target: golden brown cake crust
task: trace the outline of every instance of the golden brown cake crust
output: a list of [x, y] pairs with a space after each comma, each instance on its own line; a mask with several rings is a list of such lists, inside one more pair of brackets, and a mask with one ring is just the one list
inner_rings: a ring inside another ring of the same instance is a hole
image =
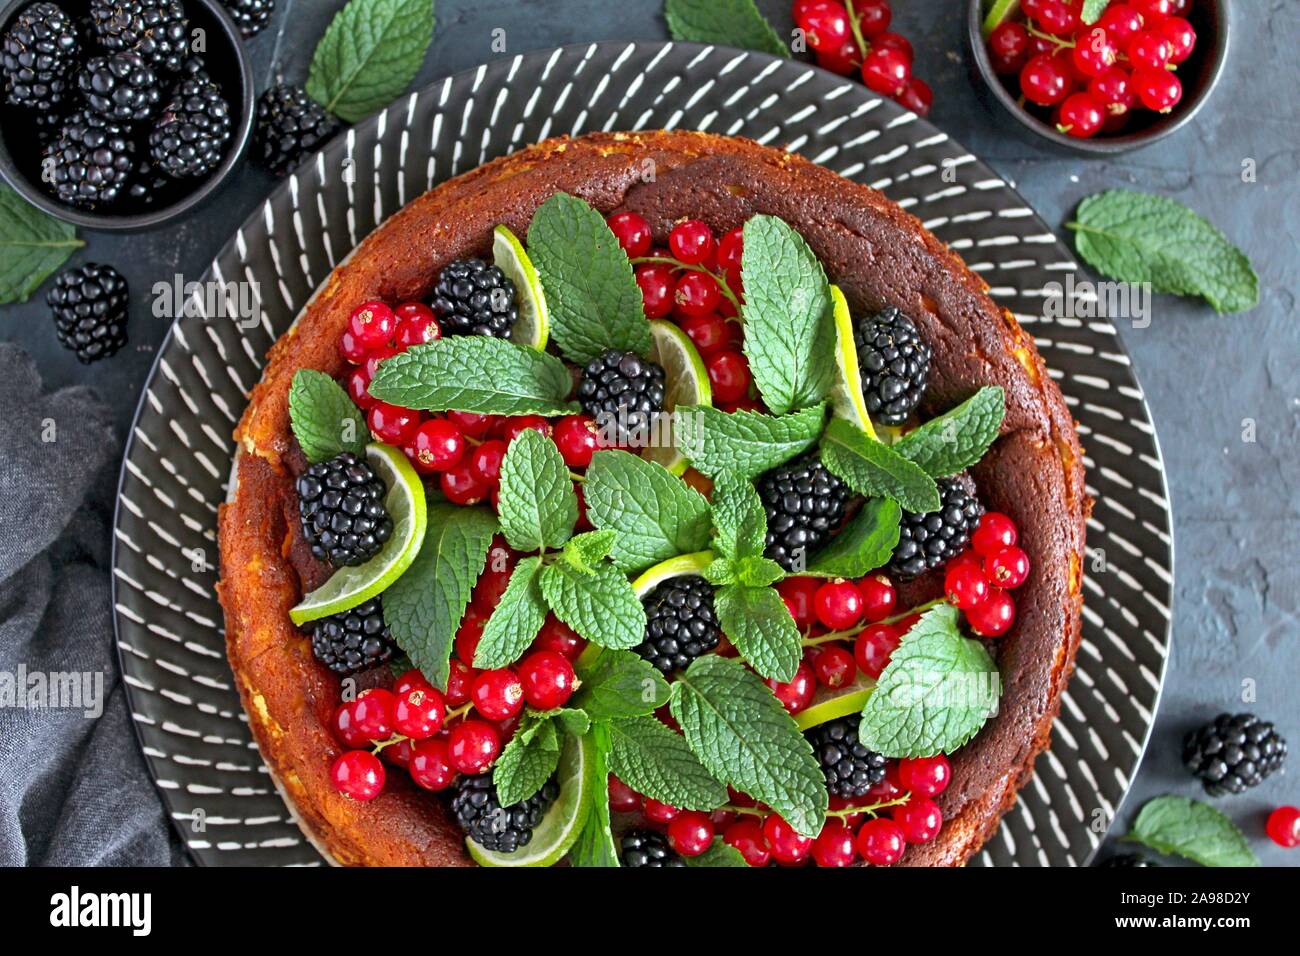
[[[442, 266], [456, 258], [488, 254], [492, 227], [501, 222], [523, 236], [537, 206], [558, 190], [579, 195], [604, 213], [627, 208], [646, 216], [661, 243], [675, 220], [700, 217], [718, 231], [732, 229], [757, 212], [780, 216], [804, 236], [856, 310], [896, 305], [913, 317], [935, 353], [924, 413], [946, 410], [985, 384], [1002, 384], [1008, 396], [1003, 435], [974, 471], [985, 504], [1014, 518], [1035, 570], [1017, 594], [1017, 621], [997, 652], [1005, 687], [998, 717], [953, 758], [954, 782], [940, 799], [946, 822], [938, 840], [908, 851], [907, 865], [961, 865], [989, 838], [1046, 745], [1079, 641], [1084, 528], [1089, 508], [1076, 429], [1029, 336], [985, 295], [986, 285], [914, 218], [880, 194], [793, 155], [745, 140], [691, 132], [665, 131], [553, 139], [486, 164], [419, 197], [377, 229], [329, 279], [291, 331], [278, 340], [236, 433], [241, 450], [236, 491], [220, 512], [221, 584], [230, 661], [259, 747], [315, 842], [341, 863], [384, 865], [468, 865], [460, 834], [439, 801], [418, 790], [400, 773], [391, 773], [385, 794], [370, 803], [357, 803], [332, 792], [327, 769], [340, 748], [329, 728], [340, 682], [316, 662], [286, 612], [327, 573], [307, 555], [298, 532], [292, 477], [304, 466], [289, 429], [287, 398], [292, 375], [303, 367], [340, 375], [345, 367], [335, 347], [354, 305], [371, 298], [401, 301], [427, 297]], [[904, 597], [922, 595], [936, 584], [922, 579]]]

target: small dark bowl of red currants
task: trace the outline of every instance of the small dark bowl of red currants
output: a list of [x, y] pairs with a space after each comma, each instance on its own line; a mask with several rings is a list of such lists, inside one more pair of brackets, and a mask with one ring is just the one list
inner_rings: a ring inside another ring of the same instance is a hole
[[969, 33], [976, 66], [995, 98], [1027, 129], [1067, 149], [1097, 155], [1112, 155], [1143, 147], [1174, 133], [1190, 121], [1209, 98], [1222, 74], [1229, 46], [1229, 0], [1112, 0], [1102, 3], [1079, 0], [970, 0]]

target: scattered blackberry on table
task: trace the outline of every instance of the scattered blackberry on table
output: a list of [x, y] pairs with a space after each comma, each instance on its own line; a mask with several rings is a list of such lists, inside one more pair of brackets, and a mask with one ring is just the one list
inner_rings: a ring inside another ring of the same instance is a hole
[[350, 452], [343, 452], [329, 460], [312, 465], [298, 479], [296, 484], [303, 533], [315, 557], [336, 567], [361, 565], [376, 555], [393, 533], [393, 522], [384, 505], [387, 489], [386, 484], [365, 461]]
[[645, 640], [633, 650], [665, 674], [685, 668], [696, 658], [718, 646], [721, 630], [714, 608], [713, 588], [704, 578], [697, 576], [683, 576], [670, 579], [656, 586], [643, 600], [647, 616]]
[[854, 333], [861, 373], [864, 400], [869, 414], [875, 421], [888, 425], [901, 425], [916, 410], [925, 392], [931, 358], [931, 349], [921, 338], [913, 322], [896, 307], [889, 306], [857, 323]]
[[584, 368], [577, 392], [577, 398], [584, 412], [595, 420], [597, 428], [603, 432], [611, 431], [619, 444], [644, 444], [654, 421], [662, 411], [666, 390], [665, 372], [662, 367], [633, 353], [610, 349], [594, 359]]
[[864, 796], [870, 788], [885, 777], [886, 760], [883, 755], [870, 750], [859, 741], [858, 732], [860, 716], [852, 715], [819, 725], [805, 734], [824, 773], [829, 794], [845, 798], [856, 798]]
[[1111, 856], [1097, 865], [1103, 868], [1135, 868], [1158, 867], [1158, 863], [1143, 855], [1132, 853], [1124, 853]]
[[274, 9], [274, 0], [223, 0], [223, 4], [240, 29], [243, 36], [247, 38], [255, 35], [263, 29], [269, 22]]
[[888, 569], [893, 576], [906, 580], [941, 566], [964, 550], [969, 544], [971, 535], [984, 511], [977, 498], [958, 477], [935, 479], [942, 500], [939, 510], [926, 513], [902, 512], [899, 541], [894, 550]]
[[1287, 755], [1287, 742], [1278, 734], [1271, 722], [1262, 721], [1255, 715], [1246, 713], [1231, 715], [1225, 713], [1186, 736], [1183, 746], [1183, 761], [1188, 770], [1201, 779], [1205, 790], [1211, 796], [1242, 793], [1257, 785], [1283, 765]]
[[61, 202], [86, 208], [101, 207], [114, 202], [123, 191], [134, 165], [134, 145], [126, 127], [87, 111], [80, 110], [71, 114], [46, 146], [43, 152], [50, 178], [47, 184]]
[[383, 619], [381, 599], [377, 597], [352, 609], [311, 622], [311, 650], [319, 662], [338, 675], [346, 676], [391, 660], [395, 651], [395, 642]]
[[57, 276], [47, 295], [47, 304], [53, 312], [58, 340], [64, 347], [74, 351], [81, 362], [87, 364], [114, 354], [125, 345], [128, 308], [128, 288], [125, 278], [111, 266], [89, 263], [82, 266], [65, 270]]
[[637, 829], [629, 831], [622, 836], [620, 842], [620, 854], [624, 867], [683, 867], [687, 865], [683, 859], [671, 849], [665, 835], [654, 831]]
[[169, 100], [155, 121], [148, 138], [150, 158], [155, 167], [175, 178], [190, 178], [206, 175], [220, 164], [224, 149], [231, 138], [232, 124], [230, 107], [219, 89], [198, 65], [178, 83]]
[[188, 21], [180, 0], [91, 0], [89, 11], [94, 36], [106, 51], [135, 51], [150, 65], [171, 72], [179, 71], [186, 58], [190, 42]]
[[471, 258], [452, 262], [443, 268], [433, 295], [432, 305], [446, 335], [478, 335], [508, 338], [517, 319], [516, 288], [500, 269], [479, 259]]
[[0, 42], [0, 68], [2, 68], [6, 101], [10, 104], [44, 112], [51, 111], [63, 101], [68, 91], [71, 74], [79, 49], [79, 41], [71, 18], [52, 2], [38, 2], [24, 9], [15, 18]]
[[257, 106], [253, 153], [255, 159], [276, 176], [283, 176], [299, 165], [304, 158], [333, 136], [339, 128], [339, 121], [308, 96], [302, 88], [287, 84], [280, 84], [267, 90], [260, 98]]
[[77, 76], [78, 86], [90, 110], [110, 120], [128, 122], [146, 119], [157, 111], [161, 98], [161, 88], [157, 74], [138, 54], [131, 52], [119, 52], [110, 55], [90, 58]]
[[503, 808], [499, 802], [491, 773], [459, 777], [457, 784], [457, 792], [451, 803], [451, 809], [459, 825], [469, 838], [489, 851], [511, 853], [531, 842], [534, 828], [540, 824], [546, 812], [559, 796], [559, 786], [552, 778], [535, 794], [527, 799]]
[[805, 457], [767, 472], [758, 479], [757, 488], [767, 515], [766, 555], [787, 570], [794, 570], [824, 544], [843, 519], [851, 492], [847, 485], [828, 471], [820, 461], [811, 457]]

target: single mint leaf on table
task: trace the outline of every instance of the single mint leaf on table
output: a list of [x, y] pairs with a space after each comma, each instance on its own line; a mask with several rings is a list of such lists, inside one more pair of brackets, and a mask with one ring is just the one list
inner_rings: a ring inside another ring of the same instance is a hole
[[696, 856], [683, 858], [689, 867], [745, 867], [749, 865], [740, 851], [725, 842], [722, 838], [718, 837], [705, 852]]
[[538, 584], [541, 560], [536, 556], [522, 558], [515, 566], [505, 590], [483, 629], [481, 637], [474, 653], [473, 665], [480, 669], [494, 669], [506, 667], [518, 660], [537, 636], [545, 620], [547, 609]]
[[566, 359], [583, 366], [609, 348], [646, 355], [651, 347], [650, 326], [644, 312], [642, 296], [629, 259], [601, 214], [583, 200], [564, 193], [557, 193], [537, 208], [527, 234], [527, 250], [541, 278], [549, 310], [551, 334]]
[[570, 537], [578, 517], [578, 503], [568, 468], [554, 442], [531, 429], [525, 429], [510, 444], [501, 464], [498, 509], [502, 531], [507, 541], [514, 550], [525, 552], [560, 548]]
[[348, 450], [362, 459], [365, 455], [365, 447], [371, 438], [364, 415], [338, 383], [326, 373], [309, 369], [302, 369], [294, 374], [289, 395], [289, 409], [293, 432], [307, 459], [313, 464], [330, 459]]
[[828, 544], [812, 555], [806, 568], [800, 573], [807, 576], [833, 578], [837, 577], [854, 578], [861, 577], [883, 566], [889, 561], [898, 542], [901, 510], [897, 502], [886, 498], [874, 498], [865, 502], [857, 513], [836, 535]]
[[390, 103], [407, 88], [420, 68], [433, 35], [434, 23], [434, 0], [351, 0], [333, 18], [313, 54], [306, 89], [307, 93], [330, 112], [351, 123], [361, 119]]
[[743, 226], [742, 272], [745, 282], [745, 300], [741, 313], [745, 328], [744, 351], [749, 360], [752, 377], [769, 410], [778, 415], [812, 406], [824, 401], [830, 393], [836, 373], [836, 336], [832, 318], [830, 285], [818, 259], [799, 234], [781, 219], [767, 215], [754, 215]]
[[1131, 832], [1121, 839], [1142, 844], [1158, 852], [1180, 856], [1209, 867], [1254, 867], [1260, 864], [1243, 835], [1233, 822], [1218, 810], [1202, 802], [1179, 796], [1161, 796], [1148, 801], [1142, 808]]
[[452, 336], [414, 347], [381, 362], [368, 391], [375, 398], [405, 408], [438, 412], [452, 410], [495, 415], [565, 415], [578, 411], [577, 403], [567, 400], [573, 384], [569, 370], [559, 358], [526, 346], [490, 336]]
[[958, 629], [958, 612], [952, 605], [942, 604], [925, 613], [903, 638], [864, 707], [858, 735], [863, 745], [890, 758], [910, 758], [949, 754], [968, 742], [995, 712], [1000, 691], [1000, 673], [982, 642], [962, 636]]
[[790, 57], [790, 50], [781, 37], [764, 18], [753, 0], [667, 0], [664, 13], [670, 33], [677, 40], [722, 45], [758, 51], [778, 56]]
[[617, 530], [617, 536], [612, 553], [615, 562], [627, 571], [634, 572], [676, 555], [700, 551], [708, 546], [710, 525], [710, 503], [697, 491], [660, 465], [624, 451], [604, 450], [596, 452], [586, 472], [584, 492], [588, 518], [596, 528]]
[[742, 479], [751, 479], [796, 457], [815, 445], [822, 432], [825, 416], [825, 405], [818, 404], [791, 414], [778, 417], [744, 410], [729, 413], [707, 406], [685, 406], [677, 408], [675, 433], [679, 449], [697, 470], [713, 478], [727, 471]]
[[581, 684], [571, 700], [571, 705], [582, 709], [594, 720], [649, 715], [667, 702], [670, 695], [669, 684], [652, 664], [630, 651], [605, 649], [587, 663], [580, 658], [576, 671]]
[[576, 867], [620, 867], [620, 862], [611, 827], [607, 780], [609, 773], [608, 757], [611, 749], [607, 725], [597, 722], [591, 728], [592, 773], [593, 785], [589, 788], [591, 805], [588, 809], [585, 822], [577, 840], [568, 855], [569, 864]]
[[716, 533], [715, 551], [725, 558], [736, 559], [761, 556], [764, 552], [766, 533], [766, 513], [761, 499], [751, 481], [729, 472], [722, 472], [715, 480], [711, 502]]
[[551, 721], [543, 720], [534, 724], [538, 731], [528, 735], [521, 733], [533, 718], [525, 716], [517, 733], [505, 747], [493, 770], [493, 781], [501, 806], [510, 806], [537, 793], [556, 771], [561, 752], [560, 740]]
[[761, 676], [784, 682], [794, 678], [803, 653], [801, 634], [780, 594], [772, 587], [729, 584], [720, 588], [714, 595], [715, 608], [722, 631]]
[[58, 269], [84, 242], [77, 238], [75, 227], [47, 214], [28, 203], [16, 191], [0, 183], [0, 304], [26, 301], [46, 279]]
[[1079, 254], [1101, 274], [1127, 283], [1151, 283], [1155, 291], [1204, 297], [1219, 313], [1243, 312], [1259, 304], [1258, 277], [1246, 255], [1205, 219], [1179, 202], [1162, 196], [1113, 189], [1085, 199], [1078, 208], [1075, 221], [1069, 222]]
[[711, 654], [696, 659], [674, 682], [670, 708], [690, 747], [713, 776], [772, 808], [802, 835], [815, 836], [824, 824], [828, 798], [824, 775], [812, 749], [789, 714], [762, 680], [738, 661]]
[[725, 803], [728, 797], [726, 788], [703, 767], [682, 736], [676, 733], [654, 716], [613, 718], [607, 723], [610, 742], [609, 764], [611, 772], [637, 792], [675, 807], [709, 812]]
[[923, 424], [892, 446], [894, 451], [917, 464], [930, 476], [936, 478], [953, 475], [979, 462], [998, 435], [1005, 413], [1004, 390], [996, 385], [981, 388], [970, 398], [953, 409]]
[[396, 642], [429, 681], [441, 690], [445, 690], [449, 672], [449, 658], [455, 635], [470, 599], [471, 592], [486, 563], [488, 549], [498, 528], [497, 520], [487, 509], [463, 507], [444, 502], [432, 502], [428, 508], [428, 528], [419, 553], [407, 571], [383, 593], [383, 614]]
[[645, 610], [626, 577], [616, 566], [607, 561], [600, 562], [589, 571], [578, 569], [570, 562], [561, 560], [546, 566], [541, 573], [540, 582], [542, 593], [548, 605], [558, 618], [587, 640], [605, 648], [628, 649], [642, 642], [646, 623]]
[[599, 563], [609, 556], [618, 536], [614, 530], [598, 530], [583, 533], [573, 537], [564, 545], [563, 556], [577, 571], [592, 572]]
[[856, 492], [865, 496], [893, 498], [907, 510], [916, 513], [926, 513], [937, 510], [942, 503], [935, 481], [916, 464], [888, 446], [872, 438], [845, 419], [831, 419], [821, 440], [821, 459], [826, 468], [844, 481]]

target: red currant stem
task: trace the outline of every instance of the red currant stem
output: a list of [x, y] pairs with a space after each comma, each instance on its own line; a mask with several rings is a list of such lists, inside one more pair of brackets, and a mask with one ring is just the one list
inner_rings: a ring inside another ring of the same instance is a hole
[[862, 52], [864, 56], [870, 51], [870, 47], [861, 31], [860, 22], [859, 18], [855, 10], [853, 0], [845, 0], [845, 5], [847, 10], [849, 23], [853, 36], [858, 47]]
[[732, 304], [739, 312], [741, 305], [740, 301], [729, 287], [723, 276], [697, 264], [689, 264], [671, 257], [654, 256], [632, 258], [630, 261], [633, 266], [644, 264], [661, 264], [670, 266], [675, 269], [699, 272], [710, 276], [718, 284], [720, 291]]
[[581, 475], [574, 472], [570, 470], [569, 476], [574, 482], [585, 483], [585, 475]]
[[1032, 36], [1052, 42], [1056, 47], [1054, 54], [1060, 52], [1060, 50], [1068, 48], [1073, 48], [1077, 45], [1075, 41], [1063, 39], [1052, 34], [1047, 33], [1038, 29], [1031, 23], [1026, 21], [1025, 26], [1028, 33]]
[[469, 702], [457, 708], [446, 710], [444, 717], [444, 724], [456, 719], [464, 716], [472, 709], [473, 703]]
[[750, 815], [764, 817], [769, 815], [770, 811], [757, 807], [751, 807], [725, 804], [717, 808], [716, 812], [721, 812], [734, 813], [740, 815]]
[[908, 792], [891, 800], [881, 802], [863, 807], [847, 807], [837, 810], [826, 810], [826, 817], [845, 818], [865, 813], [873, 817], [878, 816], [878, 811], [906, 803], [912, 795]]
[[409, 740], [409, 738], [403, 735], [394, 733], [389, 739], [382, 741], [372, 741], [372, 753], [378, 755], [384, 749], [389, 746]]
[[805, 638], [802, 642], [803, 646], [815, 646], [837, 640], [846, 640], [855, 638], [863, 631], [872, 626], [896, 623], [913, 615], [922, 613], [944, 602], [946, 598], [936, 598], [908, 610], [862, 626], [842, 631], [828, 633], [815, 638]]

